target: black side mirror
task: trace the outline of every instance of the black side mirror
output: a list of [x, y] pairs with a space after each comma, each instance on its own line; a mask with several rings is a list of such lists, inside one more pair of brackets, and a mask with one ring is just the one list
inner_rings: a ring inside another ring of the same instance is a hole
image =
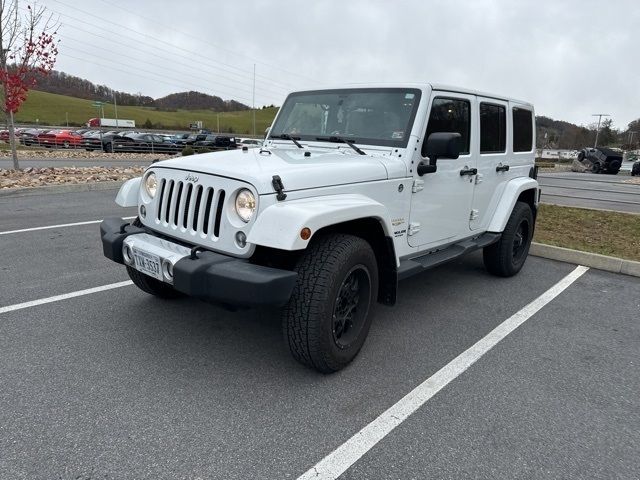
[[422, 162], [417, 166], [417, 173], [421, 176], [427, 173], [434, 173], [437, 169], [437, 158], [458, 159], [460, 151], [461, 134], [454, 132], [438, 132], [430, 134], [427, 140], [426, 151], [426, 155], [429, 159], [429, 165]]

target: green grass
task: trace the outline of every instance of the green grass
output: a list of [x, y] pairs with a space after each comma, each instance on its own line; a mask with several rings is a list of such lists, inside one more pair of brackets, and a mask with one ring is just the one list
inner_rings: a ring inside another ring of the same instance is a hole
[[[92, 101], [34, 90], [29, 92], [27, 100], [16, 115], [16, 123], [24, 123], [46, 125], [66, 125], [68, 115], [69, 125], [78, 126], [86, 124], [87, 120], [99, 116]], [[217, 113], [210, 110], [178, 110], [174, 112], [159, 111], [154, 108], [142, 107], [118, 106], [118, 117], [122, 119], [130, 119], [135, 120], [137, 128], [145, 128], [144, 124], [148, 120], [157, 128], [181, 130], [187, 130], [190, 122], [203, 121], [203, 127], [215, 131], [217, 127]], [[219, 113], [220, 125], [220, 130], [224, 132], [232, 131], [238, 134], [250, 134], [252, 130], [252, 111], [240, 111], [238, 112], [223, 112]], [[277, 111], [276, 107], [256, 110], [256, 134], [261, 136], [266, 128], [270, 125]], [[104, 104], [104, 114], [106, 118], [116, 118], [113, 104]]]
[[584, 209], [542, 204], [539, 209], [534, 240], [541, 243], [621, 258], [640, 261], [640, 216], [632, 214]]

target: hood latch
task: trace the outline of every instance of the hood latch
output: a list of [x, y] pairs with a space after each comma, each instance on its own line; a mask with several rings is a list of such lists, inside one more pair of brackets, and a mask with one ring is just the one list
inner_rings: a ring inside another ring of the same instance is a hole
[[272, 178], [272, 185], [274, 189], [277, 193], [276, 197], [278, 201], [282, 201], [286, 199], [288, 195], [284, 193], [284, 186], [281, 179], [278, 175], [274, 175]]

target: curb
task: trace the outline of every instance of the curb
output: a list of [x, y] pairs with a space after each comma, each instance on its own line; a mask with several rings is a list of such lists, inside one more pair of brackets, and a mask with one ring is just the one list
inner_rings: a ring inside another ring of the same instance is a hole
[[640, 277], [640, 262], [628, 260], [592, 253], [532, 242], [529, 254], [536, 256], [559, 261], [581, 265], [596, 269], [638, 277]]
[[91, 191], [112, 190], [118, 189], [126, 180], [122, 181], [114, 181], [93, 183], [77, 184], [66, 184], [36, 187], [12, 188], [0, 190], [0, 198], [14, 196], [27, 196], [53, 194]]

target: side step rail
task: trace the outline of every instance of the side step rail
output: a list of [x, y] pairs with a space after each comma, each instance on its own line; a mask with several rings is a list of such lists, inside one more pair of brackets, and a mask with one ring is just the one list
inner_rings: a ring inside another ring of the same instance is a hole
[[398, 280], [402, 280], [416, 274], [435, 267], [468, 253], [492, 244], [498, 241], [501, 235], [500, 233], [485, 233], [476, 238], [465, 240], [447, 247], [441, 250], [434, 251], [421, 256], [409, 259], [401, 260], [398, 270]]

